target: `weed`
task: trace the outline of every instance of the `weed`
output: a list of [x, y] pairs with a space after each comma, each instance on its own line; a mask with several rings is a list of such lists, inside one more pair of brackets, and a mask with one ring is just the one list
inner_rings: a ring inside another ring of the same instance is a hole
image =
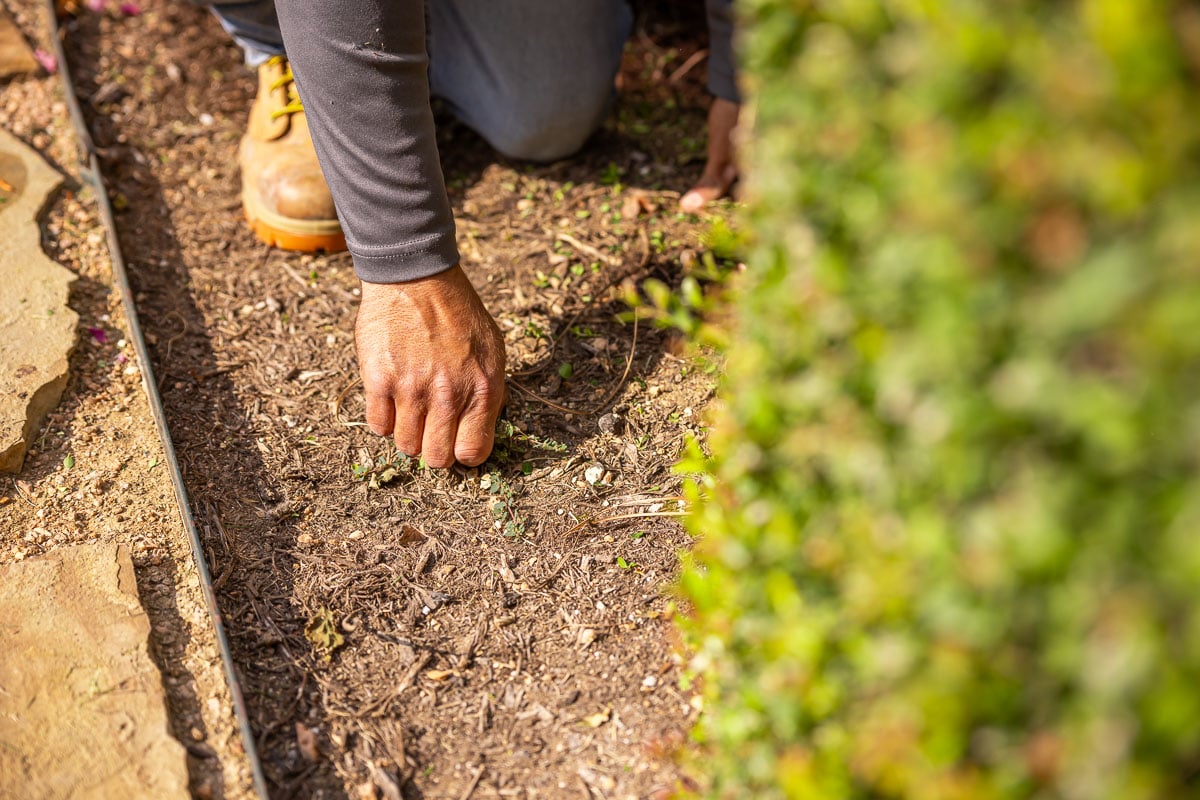
[[607, 186], [613, 186], [619, 184], [626, 171], [625, 169], [611, 162], [601, 171], [599, 178], [600, 183]]
[[525, 520], [516, 510], [514, 489], [501, 475], [499, 471], [492, 471], [481, 477], [480, 488], [491, 495], [489, 506], [491, 513], [503, 535], [510, 538], [518, 538], [525, 533]]

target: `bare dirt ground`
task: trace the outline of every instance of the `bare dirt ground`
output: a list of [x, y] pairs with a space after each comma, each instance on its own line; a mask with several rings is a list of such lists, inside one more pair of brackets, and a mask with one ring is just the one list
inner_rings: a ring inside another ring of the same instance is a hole
[[[704, 43], [702, 22], [645, 15], [627, 51], [620, 97], [607, 125], [577, 158], [544, 167], [504, 161], [468, 130], [443, 117], [438, 132], [465, 266], [507, 336], [512, 397], [495, 455], [479, 469], [430, 470], [365, 429], [351, 337], [358, 292], [348, 256], [300, 256], [269, 249], [253, 239], [241, 219], [235, 153], [255, 86], [238, 53], [206, 11], [155, 0], [132, 16], [84, 11], [65, 23], [70, 62], [100, 152], [171, 428], [206, 546], [272, 797], [543, 798], [664, 798], [681, 778], [672, 757], [697, 713], [679, 675], [668, 589], [687, 539], [677, 521], [680, 478], [670, 471], [687, 434], [702, 435], [701, 412], [716, 383], [711, 365], [646, 320], [632, 324], [620, 288], [653, 277], [675, 284], [700, 247], [705, 221], [676, 213], [677, 197], [700, 174], [704, 139], [703, 64], [689, 57]], [[68, 396], [20, 481], [7, 490], [0, 561], [87, 536], [128, 536], [139, 545], [139, 584], [149, 608], [166, 607], [164, 672], [170, 689], [178, 661], [196, 682], [172, 708], [177, 735], [194, 746], [193, 787], [198, 796], [245, 796], [248, 786], [223, 702], [207, 676], [217, 661], [201, 638], [190, 572], [135, 374], [120, 358], [121, 323], [90, 204], [67, 191], [47, 219], [50, 252], [85, 276], [75, 291], [84, 329]], [[17, 133], [66, 165], [75, 154], [51, 150], [65, 134], [65, 116], [48, 110]], [[0, 108], [53, 107], [55, 85], [1, 87]]]

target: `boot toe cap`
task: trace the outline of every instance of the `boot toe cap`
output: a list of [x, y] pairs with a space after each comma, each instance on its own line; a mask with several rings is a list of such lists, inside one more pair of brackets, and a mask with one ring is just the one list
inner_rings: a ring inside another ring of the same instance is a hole
[[256, 182], [259, 194], [266, 206], [280, 216], [292, 219], [320, 221], [336, 219], [335, 207], [327, 185], [319, 169], [314, 164], [299, 164], [291, 159], [276, 159], [261, 172]]

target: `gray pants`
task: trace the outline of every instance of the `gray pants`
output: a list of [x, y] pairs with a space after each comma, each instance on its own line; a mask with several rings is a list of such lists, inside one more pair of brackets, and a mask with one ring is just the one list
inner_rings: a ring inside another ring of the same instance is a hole
[[[622, 0], [461, 0], [431, 0], [426, 4], [430, 91], [445, 101], [457, 117], [485, 138], [496, 150], [510, 157], [543, 161], [556, 160], [577, 151], [602, 121], [613, 94], [613, 82], [632, 23], [630, 7]], [[273, 0], [217, 2], [210, 3], [223, 25], [244, 48], [251, 67], [285, 51]]]

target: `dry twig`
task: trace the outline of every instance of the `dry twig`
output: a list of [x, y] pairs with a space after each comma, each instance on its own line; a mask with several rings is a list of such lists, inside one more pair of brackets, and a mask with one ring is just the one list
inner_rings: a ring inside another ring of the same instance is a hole
[[668, 77], [667, 82], [672, 85], [676, 84], [694, 67], [702, 61], [708, 56], [708, 49], [701, 49], [692, 54], [687, 60]]

